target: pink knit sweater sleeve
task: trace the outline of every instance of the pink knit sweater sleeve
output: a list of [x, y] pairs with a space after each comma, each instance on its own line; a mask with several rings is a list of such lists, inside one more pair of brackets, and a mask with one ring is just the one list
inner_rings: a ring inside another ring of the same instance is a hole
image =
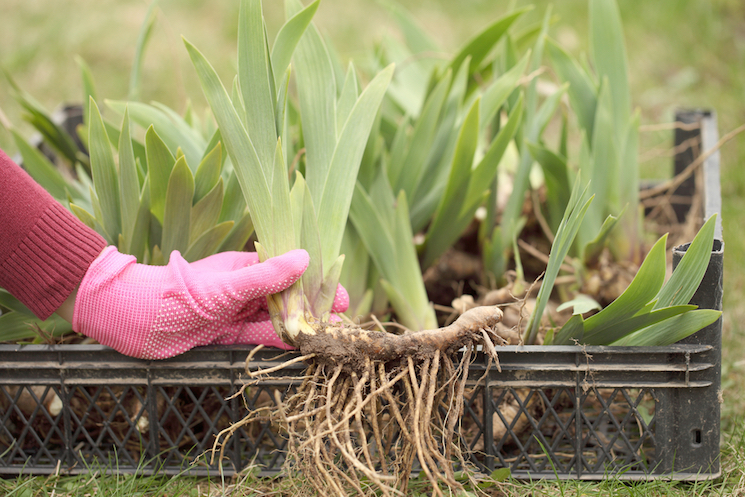
[[54, 199], [0, 149], [0, 285], [26, 305], [41, 319], [46, 319], [62, 304], [78, 285], [92, 262], [106, 246], [106, 242], [102, 237], [79, 221], [76, 217]]

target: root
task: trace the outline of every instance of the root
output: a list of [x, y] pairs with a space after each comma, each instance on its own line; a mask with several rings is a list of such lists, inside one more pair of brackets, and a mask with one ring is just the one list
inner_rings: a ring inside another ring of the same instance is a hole
[[428, 330], [398, 335], [376, 331], [326, 325], [322, 331], [314, 335], [302, 334], [296, 339], [296, 344], [304, 356], [316, 355], [319, 362], [341, 365], [348, 371], [364, 371], [366, 360], [387, 363], [396, 362], [406, 358], [422, 360], [426, 357], [433, 357], [436, 350], [444, 354], [451, 354], [465, 346], [481, 340], [480, 335], [482, 329], [492, 328], [501, 320], [502, 311], [494, 307], [478, 307], [468, 311], [462, 315], [451, 325], [435, 330]]
[[[277, 407], [272, 418], [288, 436], [288, 471], [300, 471], [319, 493], [340, 496], [351, 494], [392, 496], [405, 494], [415, 460], [429, 481], [434, 495], [444, 495], [443, 488], [462, 489], [455, 476], [455, 465], [467, 470], [468, 464], [460, 442], [459, 422], [464, 409], [464, 394], [466, 383], [473, 384], [475, 380], [469, 378], [469, 365], [475, 356], [474, 349], [479, 344], [493, 361], [497, 361], [495, 344], [503, 343], [496, 326], [503, 314], [497, 307], [478, 307], [468, 311], [452, 324], [444, 328], [398, 335], [335, 325], [319, 326], [315, 335], [301, 334], [296, 343], [309, 368], [296, 394], [282, 402], [277, 394]], [[223, 444], [235, 429], [223, 432], [216, 445]], [[253, 378], [274, 369], [248, 372]]]

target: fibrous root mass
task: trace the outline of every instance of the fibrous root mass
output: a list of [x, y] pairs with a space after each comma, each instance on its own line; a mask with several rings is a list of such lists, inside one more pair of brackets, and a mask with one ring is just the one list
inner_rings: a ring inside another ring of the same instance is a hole
[[[301, 334], [297, 341], [302, 358], [308, 365], [304, 379], [294, 395], [282, 401], [278, 391], [272, 414], [289, 436], [287, 460], [291, 471], [299, 471], [323, 494], [349, 495], [349, 493], [388, 495], [405, 493], [414, 464], [418, 464], [431, 483], [435, 494], [441, 494], [440, 486], [459, 488], [453, 465], [467, 466], [458, 431], [471, 364], [477, 344], [499, 365], [495, 346], [505, 343], [495, 330], [503, 314], [497, 307], [478, 307], [467, 311], [448, 327], [399, 335], [333, 325], [319, 326], [315, 335]], [[243, 421], [226, 430], [217, 439], [222, 441], [241, 425], [253, 421], [250, 413]], [[248, 372], [254, 378], [277, 370], [268, 370]]]

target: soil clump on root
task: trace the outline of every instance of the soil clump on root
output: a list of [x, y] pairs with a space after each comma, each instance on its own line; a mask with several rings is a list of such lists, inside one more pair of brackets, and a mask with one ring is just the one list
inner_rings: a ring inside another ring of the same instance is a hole
[[[276, 393], [276, 406], [268, 413], [288, 436], [287, 455], [288, 471], [302, 473], [319, 493], [344, 496], [354, 492], [363, 495], [401, 495], [406, 493], [410, 475], [416, 462], [431, 484], [435, 495], [443, 495], [440, 485], [455, 489], [463, 488], [455, 474], [455, 467], [468, 468], [467, 457], [461, 447], [460, 419], [463, 414], [465, 385], [477, 382], [469, 377], [469, 367], [479, 346], [499, 368], [496, 347], [505, 343], [496, 326], [503, 316], [498, 307], [478, 307], [467, 311], [448, 327], [399, 335], [329, 324], [318, 327], [315, 335], [301, 334], [296, 344], [302, 355], [290, 362], [306, 361], [308, 368], [295, 394], [284, 400]], [[255, 412], [219, 435], [216, 444], [224, 444], [234, 431], [260, 414]], [[260, 379], [288, 364], [265, 370], [249, 370], [249, 356], [246, 369], [251, 377]]]

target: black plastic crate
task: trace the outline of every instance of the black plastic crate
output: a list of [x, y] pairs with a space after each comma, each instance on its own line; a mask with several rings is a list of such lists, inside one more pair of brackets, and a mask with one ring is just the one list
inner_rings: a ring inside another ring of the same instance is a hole
[[[498, 350], [502, 372], [492, 369], [485, 376], [486, 358], [480, 355], [471, 369], [462, 424], [463, 444], [471, 449], [471, 461], [484, 472], [508, 466], [514, 477], [600, 479], [609, 475], [630, 480], [657, 477], [681, 479], [713, 478], [720, 474], [719, 452], [721, 377], [721, 319], [681, 343], [666, 347], [545, 347], [541, 346], [503, 347]], [[30, 346], [0, 345], [0, 475], [78, 473], [93, 471], [217, 475], [221, 469], [201, 455], [212, 446], [216, 433], [243, 418], [248, 409], [272, 404], [276, 390], [283, 396], [292, 393], [304, 368], [300, 363], [246, 390], [243, 396], [231, 397], [244, 383], [245, 361], [251, 347], [204, 347], [164, 361], [144, 361], [126, 357], [106, 347], [87, 345]], [[265, 474], [277, 474], [282, 468], [286, 438], [266, 420], [260, 419], [239, 429], [226, 448], [222, 474], [230, 475], [256, 462]], [[692, 302], [703, 308], [722, 308], [723, 245], [720, 219], [709, 268]], [[705, 162], [701, 176], [704, 218], [720, 211], [719, 157], [715, 152]], [[706, 111], [681, 113], [679, 120], [700, 121], [700, 150], [710, 150], [718, 140], [715, 115]], [[255, 359], [267, 368], [288, 359], [275, 350], [261, 350]], [[683, 255], [686, 245], [674, 249], [674, 265]], [[676, 161], [676, 173], [686, 166], [686, 162]]]
[[[275, 388], [284, 394], [292, 391], [292, 378], [280, 377], [246, 389], [244, 406], [242, 398], [226, 399], [240, 388], [249, 346], [238, 349], [207, 347], [190, 351], [173, 359], [162, 361], [142, 361], [124, 356], [109, 348], [95, 345], [28, 346], [4, 346], [0, 385], [0, 405], [4, 411], [0, 418], [0, 473], [49, 473], [57, 471], [58, 460], [62, 472], [77, 473], [96, 470], [178, 473], [187, 468], [212, 445], [215, 435], [245, 415], [247, 409], [273, 401]], [[268, 422], [257, 422], [241, 429], [226, 449], [225, 472], [232, 473], [245, 467], [256, 457], [269, 472], [278, 472], [284, 460], [281, 452], [286, 442]], [[200, 464], [188, 470], [190, 474], [218, 474], [213, 468]], [[276, 350], [257, 354], [257, 361], [277, 356]], [[302, 365], [284, 372], [302, 374]]]

